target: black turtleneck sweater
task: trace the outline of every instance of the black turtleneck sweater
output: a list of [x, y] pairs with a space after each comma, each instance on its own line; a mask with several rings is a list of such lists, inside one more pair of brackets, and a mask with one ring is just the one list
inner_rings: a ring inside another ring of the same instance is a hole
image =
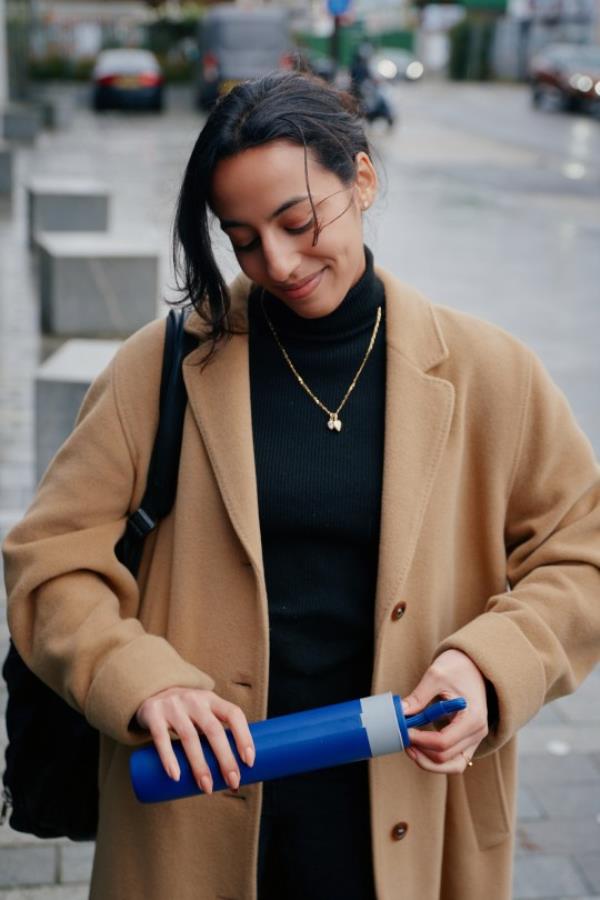
[[342, 432], [327, 429], [328, 417], [304, 391], [290, 369], [267, 324], [257, 290], [249, 299], [249, 332], [252, 421], [263, 554], [270, 619], [270, 672], [268, 717], [369, 695], [373, 657], [373, 625], [379, 537], [383, 455], [385, 383], [385, 317], [383, 284], [374, 274], [372, 253], [365, 246], [366, 270], [334, 312], [317, 319], [301, 318], [276, 297], [264, 294], [264, 307], [296, 369], [316, 396], [330, 409], [337, 409], [366, 352], [380, 305], [383, 315], [375, 345], [357, 384], [341, 413]]

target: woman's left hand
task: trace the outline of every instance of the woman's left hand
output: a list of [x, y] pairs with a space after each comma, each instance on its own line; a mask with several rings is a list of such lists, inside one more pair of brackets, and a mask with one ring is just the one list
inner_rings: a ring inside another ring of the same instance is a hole
[[467, 708], [454, 715], [450, 723], [438, 731], [415, 729], [409, 729], [411, 745], [406, 751], [407, 755], [424, 770], [439, 773], [460, 773], [464, 772], [477, 748], [488, 732], [488, 717], [485, 680], [477, 667], [467, 655], [457, 650], [448, 650], [436, 658], [412, 693], [403, 699], [404, 715], [413, 715], [425, 708], [434, 698], [451, 699], [462, 696], [467, 700]]

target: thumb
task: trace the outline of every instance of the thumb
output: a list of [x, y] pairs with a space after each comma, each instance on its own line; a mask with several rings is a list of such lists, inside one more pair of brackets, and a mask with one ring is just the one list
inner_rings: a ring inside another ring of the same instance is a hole
[[413, 715], [425, 708], [439, 693], [439, 686], [430, 669], [428, 669], [420, 681], [410, 694], [402, 699], [403, 710], [405, 715]]

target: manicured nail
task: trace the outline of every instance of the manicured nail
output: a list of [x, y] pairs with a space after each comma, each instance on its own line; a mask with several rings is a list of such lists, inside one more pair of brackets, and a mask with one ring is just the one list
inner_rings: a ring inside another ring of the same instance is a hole
[[200, 777], [201, 787], [205, 794], [212, 794], [212, 780], [209, 775], [205, 775]]
[[254, 764], [255, 758], [255, 752], [253, 746], [246, 746], [244, 753], [244, 759], [247, 765], [251, 768]]
[[180, 772], [179, 767], [175, 764], [171, 764], [169, 767], [168, 773], [171, 779], [179, 783], [180, 777]]
[[238, 773], [232, 770], [228, 774], [227, 780], [230, 787], [235, 790], [239, 787], [239, 783], [240, 781]]

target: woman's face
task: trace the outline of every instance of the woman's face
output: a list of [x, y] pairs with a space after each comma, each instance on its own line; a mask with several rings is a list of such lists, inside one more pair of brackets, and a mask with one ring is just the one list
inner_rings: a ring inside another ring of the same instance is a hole
[[344, 185], [337, 176], [317, 163], [308, 151], [308, 181], [321, 230], [314, 247], [313, 215], [307, 191], [303, 146], [278, 140], [243, 152], [218, 162], [213, 175], [211, 205], [223, 229], [230, 239], [241, 269], [251, 280], [277, 297], [296, 313], [307, 318], [320, 317], [332, 312], [363, 273], [365, 265], [362, 225], [362, 210], [372, 203], [376, 186], [376, 175], [368, 155], [360, 152], [356, 158], [356, 178], [350, 185]]

